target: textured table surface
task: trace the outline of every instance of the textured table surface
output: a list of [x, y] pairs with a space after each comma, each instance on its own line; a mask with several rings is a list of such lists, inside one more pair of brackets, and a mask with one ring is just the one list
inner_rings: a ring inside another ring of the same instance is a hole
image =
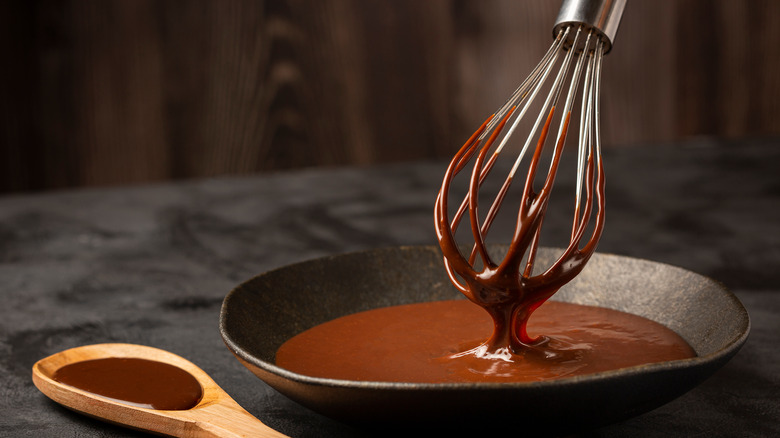
[[[139, 436], [143, 434], [93, 420], [64, 409], [38, 392], [29, 379], [34, 361], [69, 347], [102, 342], [129, 342], [163, 348], [186, 357], [206, 371], [245, 408], [271, 426], [293, 437], [360, 437], [366, 434], [299, 407], [252, 376], [226, 349], [217, 330], [221, 300], [233, 286], [265, 270], [317, 256], [392, 245], [436, 243], [432, 225], [432, 203], [446, 163], [415, 163], [370, 168], [318, 169], [240, 178], [224, 178], [169, 184], [0, 197], [0, 432], [0, 436], [39, 437], [83, 436], [88, 437]], [[680, 145], [656, 145], [606, 151], [608, 223], [599, 250], [673, 264], [720, 280], [735, 292], [748, 309], [753, 324], [750, 339], [737, 356], [702, 385], [665, 406], [625, 422], [582, 434], [591, 437], [634, 436], [780, 436], [780, 191], [780, 140], [695, 141]], [[558, 184], [571, 184], [563, 174]]]

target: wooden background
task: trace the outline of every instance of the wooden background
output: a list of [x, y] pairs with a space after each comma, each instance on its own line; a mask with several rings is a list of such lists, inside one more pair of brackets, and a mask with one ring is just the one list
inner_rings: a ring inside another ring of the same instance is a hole
[[[547, 50], [559, 2], [547, 0], [47, 0], [0, 2], [0, 46], [6, 62], [0, 72], [0, 191], [25, 191], [88, 185], [110, 185], [312, 166], [347, 165], [450, 157], [472, 130], [508, 96]], [[687, 0], [673, 1], [629, 0], [613, 52], [605, 59], [602, 124], [605, 147], [632, 146], [696, 136], [774, 136], [780, 132], [780, 1]]]

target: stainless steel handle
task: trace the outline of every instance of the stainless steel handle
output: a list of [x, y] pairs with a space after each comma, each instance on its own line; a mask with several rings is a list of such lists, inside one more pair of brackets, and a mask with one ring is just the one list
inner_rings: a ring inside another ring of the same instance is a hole
[[[577, 24], [584, 24], [587, 30], [589, 28], [595, 29], [604, 39], [605, 43], [605, 53], [610, 52], [626, 4], [626, 0], [563, 0], [562, 5], [555, 23], [553, 30], [553, 36], [556, 37], [560, 29], [566, 25]], [[573, 35], [566, 41], [571, 46]]]

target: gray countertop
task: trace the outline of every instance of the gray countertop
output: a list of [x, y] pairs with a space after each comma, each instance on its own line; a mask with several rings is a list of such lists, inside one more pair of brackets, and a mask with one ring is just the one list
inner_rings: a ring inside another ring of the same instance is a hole
[[[66, 436], [138, 436], [142, 434], [74, 414], [46, 398], [31, 384], [31, 366], [37, 360], [64, 349], [85, 344], [109, 342], [137, 343], [165, 349], [186, 357], [210, 374], [239, 404], [271, 426], [293, 437], [363, 437], [361, 432], [304, 409], [255, 379], [226, 349], [217, 330], [221, 300], [235, 285], [266, 270], [314, 257], [383, 246], [436, 243], [432, 223], [433, 202], [446, 163], [409, 163], [367, 168], [315, 169], [237, 178], [223, 178], [154, 185], [5, 196], [0, 201], [0, 427], [1, 436], [59, 437]], [[673, 264], [718, 279], [734, 291], [751, 313], [751, 337], [738, 355], [705, 383], [671, 403], [639, 417], [581, 435], [596, 437], [627, 436], [780, 436], [780, 242], [780, 140], [717, 141], [702, 139], [683, 143], [606, 150], [608, 223], [598, 250]]]

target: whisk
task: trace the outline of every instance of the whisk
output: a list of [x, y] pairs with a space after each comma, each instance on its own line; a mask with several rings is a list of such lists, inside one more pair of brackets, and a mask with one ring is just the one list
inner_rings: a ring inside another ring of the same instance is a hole
[[[611, 48], [625, 4], [625, 0], [564, 0], [553, 30], [554, 41], [540, 62], [505, 103], [481, 125], [456, 154], [447, 168], [435, 207], [435, 227], [450, 280], [467, 298], [485, 308], [493, 318], [495, 327], [491, 338], [472, 352], [480, 356], [505, 358], [531, 351], [542, 351], [548, 356], [556, 354], [543, 347], [550, 340], [542, 336], [534, 338], [528, 334], [526, 324], [531, 313], [580, 272], [595, 250], [604, 226], [604, 172], [601, 154], [599, 124], [599, 97], [602, 58]], [[541, 269], [534, 269], [541, 230], [566, 141], [575, 100], [581, 94], [577, 147], [576, 184], [574, 196], [574, 216], [569, 242], [555, 262]], [[516, 156], [514, 163], [486, 213], [481, 215], [479, 209], [480, 189], [501, 154], [508, 151], [507, 145], [534, 102], [543, 94], [547, 90], [538, 115]], [[513, 237], [501, 260], [493, 259], [484, 240], [522, 164], [528, 169], [521, 195]], [[454, 177], [474, 161], [466, 195], [450, 218], [449, 199]], [[455, 233], [465, 213], [469, 219], [473, 244], [470, 254], [464, 255], [456, 241]], [[554, 119], [558, 126], [551, 154], [543, 154]], [[544, 156], [550, 156], [546, 178], [537, 174]], [[533, 187], [538, 178], [544, 179], [538, 191]], [[589, 228], [590, 218], [596, 219]]]

